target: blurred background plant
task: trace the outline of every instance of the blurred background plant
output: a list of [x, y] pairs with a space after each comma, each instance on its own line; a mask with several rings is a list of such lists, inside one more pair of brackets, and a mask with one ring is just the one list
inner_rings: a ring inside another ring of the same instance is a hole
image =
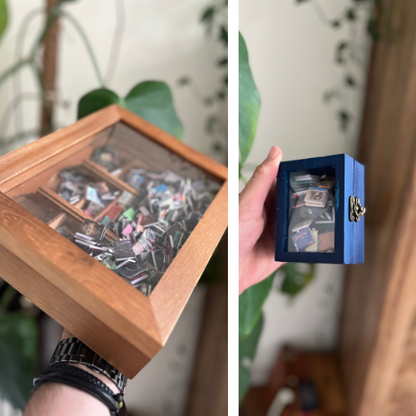
[[[262, 307], [271, 290], [275, 273], [261, 282], [245, 290], [239, 297], [239, 398], [241, 403], [250, 385], [251, 378], [250, 367], [255, 355], [256, 349], [263, 326], [263, 318]], [[247, 48], [243, 36], [239, 33], [239, 134], [240, 162], [239, 177], [246, 183], [245, 179], [241, 171], [243, 165], [247, 158], [254, 143], [260, 109], [260, 97], [252, 75]], [[293, 297], [305, 287], [313, 278], [313, 265], [306, 265], [300, 268], [294, 264], [288, 263], [279, 269], [285, 276], [280, 290], [284, 293]]]
[[359, 43], [358, 38], [360, 28], [364, 26], [369, 37], [374, 41], [380, 39], [380, 24], [393, 10], [381, 10], [381, 0], [349, 0], [342, 10], [332, 17], [328, 13], [318, 0], [295, 0], [300, 4], [308, 4], [312, 7], [320, 21], [330, 29], [335, 30], [347, 29], [343, 33], [343, 37], [336, 44], [333, 57], [336, 64], [343, 69], [342, 74], [338, 82], [323, 93], [323, 99], [327, 104], [331, 104], [335, 108], [336, 115], [341, 129], [347, 131], [352, 119], [357, 117], [353, 110], [348, 94], [351, 89], [363, 89], [365, 86], [365, 80], [362, 75], [362, 70], [365, 65], [367, 50], [365, 46]]
[[[0, 131], [7, 130], [7, 125], [14, 112], [18, 113], [19, 107], [27, 99], [41, 99], [42, 107], [39, 129], [34, 131], [19, 131], [12, 137], [0, 137], [1, 144], [6, 144], [11, 141], [15, 142], [21, 139], [25, 139], [29, 136], [36, 136], [41, 137], [54, 131], [59, 127], [55, 124], [54, 111], [56, 100], [56, 81], [59, 23], [59, 19], [65, 19], [71, 23], [78, 33], [86, 49], [95, 72], [99, 88], [88, 93], [80, 99], [78, 106], [78, 118], [84, 117], [92, 112], [111, 104], [116, 103], [145, 118], [181, 140], [183, 136], [183, 127], [174, 109], [172, 94], [168, 85], [164, 82], [146, 81], [134, 86], [124, 99], [106, 87], [109, 80], [109, 75], [106, 81], [99, 66], [92, 46], [83, 28], [74, 16], [66, 10], [66, 4], [76, 0], [47, 0], [45, 10], [45, 24], [35, 41], [28, 56], [23, 56], [22, 46], [25, 40], [25, 34], [26, 25], [42, 11], [36, 9], [27, 15], [16, 48], [16, 61], [0, 75], [0, 85], [10, 77], [13, 77], [16, 91], [8, 110], [3, 116], [3, 123], [0, 127]], [[38, 91], [27, 96], [20, 88], [20, 73], [26, 66], [30, 69], [34, 78], [38, 80]], [[115, 35], [106, 74], [114, 73], [122, 38]], [[3, 32], [7, 26], [7, 2], [3, 0], [4, 17], [6, 16]], [[120, 13], [124, 17], [124, 9]], [[17, 120], [19, 115], [14, 115]]]
[[196, 101], [210, 108], [210, 112], [205, 121], [205, 129], [211, 138], [214, 152], [222, 154], [227, 153], [228, 145], [228, 114], [224, 109], [228, 101], [228, 4], [228, 0], [217, 0], [216, 2], [206, 7], [201, 16], [201, 22], [205, 26], [207, 35], [217, 40], [223, 47], [224, 53], [215, 63], [221, 70], [222, 75], [217, 88], [213, 93], [207, 96], [203, 94], [195, 81], [189, 76], [183, 76], [176, 82], [181, 86], [187, 86], [193, 95]]
[[[95, 78], [95, 88], [78, 97], [76, 116], [80, 118], [113, 103], [117, 103], [163, 129], [179, 139], [184, 139], [184, 127], [175, 106], [171, 89], [166, 81], [145, 80], [131, 87], [129, 92], [123, 96], [109, 88], [113, 81], [119, 63], [123, 41], [128, 30], [125, 0], [114, 1], [116, 25], [108, 52], [108, 60], [104, 71], [86, 31], [74, 12], [76, 0], [44, 0], [25, 13], [17, 30], [12, 63], [0, 72], [0, 88], [11, 87], [12, 91], [11, 98], [0, 118], [0, 155], [61, 128], [67, 124], [59, 120], [59, 110], [68, 110], [72, 104], [63, 97], [58, 80], [58, 64], [62, 48], [61, 41], [67, 25], [71, 26], [83, 45], [87, 62], [82, 62], [79, 56], [73, 57], [79, 65], [92, 68]], [[39, 337], [42, 343], [42, 321], [45, 317], [37, 307], [0, 278], [0, 397], [8, 401], [14, 408], [22, 409], [32, 386], [32, 379], [43, 363], [39, 358]], [[204, 93], [200, 106], [206, 108], [203, 112], [205, 120], [203, 129], [212, 142], [212, 155], [224, 163], [227, 153], [227, 119], [226, 115], [227, 89], [227, 2], [202, 3], [198, 7], [201, 20], [208, 34], [220, 42], [222, 47], [210, 50], [210, 56], [214, 56], [212, 65], [218, 68], [214, 78], [220, 78], [220, 82], [213, 92]], [[0, 0], [0, 42], [2, 42], [12, 18], [12, 4], [7, 0]], [[33, 108], [33, 103], [37, 103], [38, 121], [30, 128], [26, 129], [24, 118]], [[205, 280], [210, 282], [221, 264], [214, 260], [205, 274]], [[36, 35], [29, 34], [33, 22], [43, 20]], [[27, 87], [27, 70], [35, 81], [35, 90]], [[188, 81], [181, 80], [180, 85], [189, 84], [193, 89], [197, 83]], [[201, 138], [195, 137], [192, 144], [201, 147]], [[171, 407], [167, 406], [170, 414], [174, 413]], [[32, 43], [28, 52], [26, 45]], [[138, 80], [131, 77], [133, 83]]]
[[[349, 0], [344, 2], [343, 9], [334, 17], [330, 17], [318, 0], [294, 0], [298, 4], [309, 4], [321, 22], [333, 30], [345, 29], [335, 46], [334, 57], [336, 65], [342, 68], [341, 79], [332, 87], [324, 91], [323, 96], [324, 102], [335, 106], [340, 129], [347, 132], [352, 120], [359, 117], [352, 113], [356, 107], [349, 98], [349, 91], [353, 89], [365, 89], [364, 72], [368, 50], [366, 46], [359, 44], [358, 37], [359, 30], [364, 26], [370, 39], [374, 41], [379, 39], [384, 15], [392, 13], [381, 9], [380, 0]], [[268, 278], [244, 291], [239, 298], [239, 398], [241, 404], [250, 386], [251, 380], [251, 370], [264, 322], [263, 307], [272, 290], [276, 272]], [[239, 175], [242, 187], [247, 181], [244, 172], [252, 171], [259, 163], [246, 163], [255, 140], [261, 104], [260, 95], [255, 84], [250, 66], [248, 52], [244, 39], [240, 33], [239, 42], [239, 146], [240, 152]], [[280, 284], [278, 284], [278, 290], [292, 300], [312, 282], [315, 268], [314, 264], [297, 264], [287, 263], [279, 269]]]

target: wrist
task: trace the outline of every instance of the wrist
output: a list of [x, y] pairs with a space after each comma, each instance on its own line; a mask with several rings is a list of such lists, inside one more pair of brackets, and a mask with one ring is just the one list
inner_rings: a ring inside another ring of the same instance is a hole
[[60, 341], [57, 345], [50, 361], [50, 365], [56, 363], [64, 363], [72, 365], [86, 371], [97, 378], [116, 393], [123, 393], [126, 385], [127, 379], [124, 375], [115, 368], [81, 341], [75, 337], [68, 331], [64, 330]]
[[[106, 376], [100, 373], [81, 363], [67, 363], [69, 364], [76, 367], [81, 369], [95, 376], [96, 377], [106, 385], [116, 394], [121, 392], [120, 388], [111, 380]], [[64, 328], [61, 338], [61, 340], [62, 340], [74, 337], [72, 333], [71, 333], [66, 329]]]
[[251, 285], [250, 282], [252, 276], [250, 276], [247, 270], [246, 263], [248, 263], [244, 260], [243, 260], [239, 262], [239, 295], [240, 295]]
[[[124, 401], [124, 394], [118, 392], [115, 386], [111, 388], [99, 379], [96, 374], [93, 374], [81, 365], [80, 366], [62, 362], [56, 362], [48, 365], [42, 373], [34, 379], [34, 384], [33, 397], [39, 401], [39, 393], [44, 395], [46, 394], [50, 396], [52, 392], [61, 392], [63, 398], [67, 401], [70, 396], [75, 400], [80, 399], [84, 415], [86, 410], [92, 410], [91, 406], [98, 408], [102, 409], [98, 412], [86, 413], [89, 415], [104, 415], [103, 411], [106, 407], [112, 416], [127, 416], [127, 410]], [[71, 411], [67, 414], [75, 414], [71, 403]]]
[[106, 376], [93, 370], [86, 365], [79, 363], [67, 363], [70, 365], [78, 368], [96, 377], [97, 378], [113, 391], [114, 395], [115, 394], [121, 393], [121, 390], [117, 387], [115, 383]]

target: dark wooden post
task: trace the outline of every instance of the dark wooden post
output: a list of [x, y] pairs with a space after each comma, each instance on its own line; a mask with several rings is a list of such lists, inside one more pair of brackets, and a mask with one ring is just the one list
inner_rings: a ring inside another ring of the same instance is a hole
[[[416, 415], [416, 386], [413, 381], [404, 383], [400, 392], [400, 369], [406, 367], [416, 378], [416, 338], [411, 335], [411, 327], [415, 319], [416, 277], [416, 73], [416, 8], [413, 0], [383, 0], [381, 4], [380, 27], [381, 38], [374, 43], [368, 77], [368, 85], [362, 133], [358, 159], [366, 166], [366, 197], [365, 264], [348, 267], [347, 271], [340, 334], [339, 352], [350, 416], [373, 416]], [[413, 350], [413, 359], [406, 359], [406, 354]], [[407, 398], [400, 404], [397, 397]]]
[[[45, 38], [44, 42], [43, 59], [42, 57], [43, 67], [41, 77], [45, 95], [42, 102], [41, 127], [41, 137], [52, 132], [54, 130], [53, 123], [53, 116], [56, 97], [56, 83], [57, 63], [58, 49], [59, 27], [59, 17], [55, 19]], [[46, 0], [46, 7], [48, 12], [59, 0]]]

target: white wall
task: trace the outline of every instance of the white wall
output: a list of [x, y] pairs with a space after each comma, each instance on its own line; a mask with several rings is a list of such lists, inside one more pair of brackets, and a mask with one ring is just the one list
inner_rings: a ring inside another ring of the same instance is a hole
[[[211, 141], [204, 130], [204, 124], [209, 110], [197, 101], [187, 88], [179, 88], [175, 83], [182, 75], [190, 75], [204, 95], [212, 94], [218, 87], [221, 75], [216, 66], [216, 61], [226, 53], [217, 42], [205, 36], [205, 29], [200, 22], [200, 14], [211, 0], [124, 0], [126, 11], [126, 22], [125, 33], [115, 76], [109, 87], [124, 96], [137, 83], [146, 80], [163, 80], [169, 84], [173, 92], [175, 104], [180, 118], [184, 125], [184, 142], [201, 151], [210, 154]], [[198, 288], [194, 293], [166, 347], [127, 387], [127, 402], [130, 408], [140, 410], [142, 414], [157, 416], [168, 415], [179, 416], [183, 414], [204, 297], [204, 288]], [[58, 75], [59, 104], [56, 119], [60, 126], [68, 125], [76, 121], [77, 102], [82, 95], [99, 86], [89, 59], [77, 33], [68, 22], [62, 21]], [[99, 65], [104, 73], [108, 62], [109, 50], [115, 25], [115, 0], [84, 0], [66, 4], [66, 8], [77, 18], [85, 30], [95, 50]], [[0, 45], [0, 71], [10, 66], [13, 61], [17, 32], [25, 15], [32, 10], [42, 6], [44, 1], [9, 0], [11, 19], [7, 32]], [[36, 101], [30, 101], [22, 106], [21, 118], [25, 131], [37, 127], [40, 109]], [[40, 29], [41, 20], [38, 16], [28, 27], [24, 51], [28, 52]], [[13, 84], [9, 81], [0, 89], [0, 117], [13, 96]], [[32, 92], [37, 91], [36, 84], [29, 70], [24, 70], [22, 74], [22, 90]], [[11, 117], [6, 136], [16, 133], [15, 119]], [[10, 151], [15, 145], [0, 149], [0, 154]], [[219, 160], [224, 162], [224, 156]]]
[[[321, 22], [309, 1], [297, 6], [295, 0], [277, 1], [273, 0], [240, 0], [240, 30], [247, 44], [252, 71], [262, 100], [262, 104], [256, 139], [247, 163], [246, 176], [250, 177], [255, 166], [265, 159], [271, 146], [277, 145], [283, 150], [284, 160], [298, 159], [342, 153], [346, 153], [354, 157], [356, 149], [362, 109], [362, 92], [351, 92], [346, 98], [351, 112], [355, 115], [350, 129], [347, 134], [340, 130], [335, 115], [336, 108], [323, 103], [323, 92], [339, 82], [342, 77], [342, 70], [335, 64], [334, 51], [336, 43], [348, 33], [345, 29], [333, 30]], [[265, 326], [262, 334], [253, 368], [253, 380], [256, 385], [265, 382], [280, 347], [285, 343], [307, 348], [331, 349], [335, 344], [340, 307], [344, 268], [337, 265], [317, 265], [314, 282], [292, 301], [278, 291], [283, 277], [276, 278], [273, 290], [265, 305]], [[329, 16], [337, 16], [351, 2], [347, 0], [320, 0]], [[359, 30], [355, 41], [364, 45], [364, 60], [366, 60], [368, 45], [366, 36]], [[362, 83], [365, 78], [365, 64], [351, 70]]]
[[[201, 13], [207, 5], [213, 3], [209, 0], [143, 0], [139, 1], [124, 0], [126, 15], [125, 33], [114, 78], [108, 87], [124, 97], [136, 83], [147, 80], [163, 80], [169, 84], [173, 92], [175, 105], [185, 129], [185, 142], [205, 153], [210, 153], [210, 141], [204, 129], [205, 118], [210, 110], [197, 101], [189, 89], [177, 86], [176, 82], [182, 75], [189, 75], [194, 81], [204, 95], [210, 94], [218, 88], [221, 78], [221, 73], [216, 66], [217, 60], [225, 54], [224, 50], [218, 42], [205, 36], [205, 29], [200, 22]], [[56, 116], [56, 121], [59, 126], [65, 126], [76, 121], [76, 112], [78, 99], [87, 92], [99, 87], [92, 65], [78, 34], [68, 21], [62, 20], [58, 74], [59, 106]], [[115, 0], [86, 0], [66, 3], [66, 10], [75, 16], [87, 33], [96, 55], [102, 74], [106, 72], [113, 33], [116, 23]], [[23, 18], [31, 11], [42, 6], [44, 1], [32, 0], [29, 8], [27, 0], [8, 0], [11, 10], [11, 23], [0, 45], [0, 72], [12, 64], [17, 33]], [[34, 129], [39, 118], [39, 106], [34, 100], [24, 104], [21, 119], [25, 130]], [[28, 27], [24, 50], [26, 56], [38, 33], [43, 19], [40, 14]], [[0, 89], [0, 117], [13, 95], [12, 83], [8, 82]], [[24, 69], [22, 79], [23, 91], [37, 92], [36, 83], [29, 70]], [[15, 133], [14, 120], [11, 120], [7, 135]]]
[[[128, 380], [125, 395], [126, 404], [130, 412], [135, 415], [148, 416], [183, 416], [190, 386], [192, 366], [197, 343], [206, 291], [206, 287], [201, 285], [196, 287], [165, 346], [147, 366], [132, 380]], [[41, 321], [44, 349], [40, 353], [40, 359], [46, 366], [62, 334], [62, 327], [49, 317]], [[21, 411], [12, 408], [10, 404], [0, 397], [0, 416], [21, 416]]]
[[190, 386], [192, 366], [196, 348], [206, 291], [205, 286], [197, 286], [186, 306], [175, 328], [165, 346], [157, 355], [133, 380], [129, 381], [126, 390], [126, 401], [129, 410], [138, 415], [155, 416], [183, 416]]

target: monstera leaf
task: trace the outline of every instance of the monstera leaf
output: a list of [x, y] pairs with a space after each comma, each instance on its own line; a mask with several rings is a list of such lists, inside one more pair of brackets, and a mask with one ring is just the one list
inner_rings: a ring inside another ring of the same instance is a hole
[[263, 325], [263, 318], [262, 314], [261, 314], [255, 325], [252, 330], [248, 335], [242, 335], [240, 332], [239, 341], [239, 401], [241, 405], [241, 403], [250, 386], [251, 378], [251, 371], [250, 367], [254, 359], [257, 346], [262, 329]]
[[239, 35], [239, 136], [240, 158], [240, 166], [244, 163], [250, 153], [255, 137], [260, 109], [260, 97], [253, 78], [249, 63], [248, 52], [244, 39], [240, 33]]
[[263, 305], [269, 294], [271, 289], [275, 273], [274, 273], [266, 279], [246, 289], [239, 297], [239, 331], [241, 335], [246, 336], [251, 332], [259, 319], [261, 317]]
[[314, 274], [314, 264], [305, 264], [287, 263], [280, 269], [285, 275], [281, 288], [281, 292], [289, 295], [293, 297], [297, 295], [301, 291], [312, 281]]
[[8, 9], [6, 0], [0, 0], [0, 41], [8, 23]]
[[170, 88], [166, 83], [157, 81], [147, 81], [138, 84], [129, 92], [125, 98], [121, 98], [114, 92], [105, 88], [96, 89], [88, 93], [81, 98], [78, 104], [78, 118], [85, 117], [93, 112], [112, 104], [116, 103], [125, 108], [138, 115], [179, 139], [183, 139], [183, 127], [174, 107], [172, 94]]

